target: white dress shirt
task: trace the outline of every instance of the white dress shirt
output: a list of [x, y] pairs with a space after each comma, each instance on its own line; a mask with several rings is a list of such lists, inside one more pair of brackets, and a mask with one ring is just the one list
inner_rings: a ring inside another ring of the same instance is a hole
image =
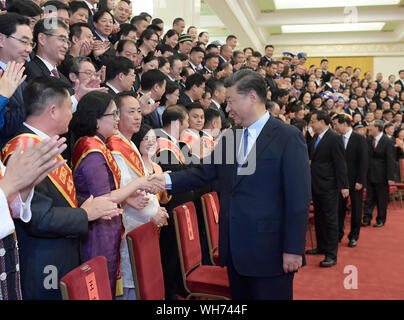
[[375, 137], [376, 141], [375, 146], [376, 149], [379, 142], [383, 135], [383, 132], [382, 132], [377, 136]]
[[347, 133], [343, 135], [344, 139], [344, 147], [346, 150], [347, 146], [347, 145], [352, 134], [353, 130], [351, 128]]

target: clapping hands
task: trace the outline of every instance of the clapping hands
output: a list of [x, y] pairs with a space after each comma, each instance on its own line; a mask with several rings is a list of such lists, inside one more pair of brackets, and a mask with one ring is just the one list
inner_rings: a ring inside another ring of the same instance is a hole
[[21, 83], [26, 79], [26, 75], [23, 74], [25, 69], [24, 64], [20, 63], [16, 63], [15, 60], [7, 63], [7, 68], [3, 71], [0, 70], [0, 94], [7, 98], [10, 98]]

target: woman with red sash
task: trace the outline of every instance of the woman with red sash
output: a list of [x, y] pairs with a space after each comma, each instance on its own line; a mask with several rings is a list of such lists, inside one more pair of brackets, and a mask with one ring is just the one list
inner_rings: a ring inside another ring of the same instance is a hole
[[[148, 187], [147, 177], [134, 180], [124, 187], [120, 189], [120, 170], [111, 153], [106, 146], [106, 139], [118, 133], [119, 112], [112, 96], [101, 92], [90, 92], [81, 99], [70, 125], [70, 130], [76, 142], [74, 148], [72, 158], [72, 167], [77, 194], [84, 197], [108, 195], [114, 197], [118, 203], [122, 203], [136, 193], [137, 190], [145, 190], [153, 193], [153, 189]], [[90, 224], [88, 235], [82, 242], [82, 253], [83, 261], [99, 256], [105, 256], [107, 260], [112, 296], [115, 297], [118, 274], [119, 256], [121, 237], [123, 233], [122, 217], [118, 216], [109, 220], [100, 219]]]

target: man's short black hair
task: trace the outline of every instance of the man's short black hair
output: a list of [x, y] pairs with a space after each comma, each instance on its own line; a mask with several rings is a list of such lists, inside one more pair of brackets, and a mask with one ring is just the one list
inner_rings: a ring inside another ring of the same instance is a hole
[[7, 11], [9, 13], [17, 13], [24, 16], [29, 17], [34, 17], [42, 14], [44, 12], [43, 11], [37, 4], [30, 0], [15, 0], [8, 6]]
[[136, 24], [141, 21], [146, 21], [147, 23], [147, 20], [145, 16], [143, 16], [137, 15], [139, 16], [135, 16], [130, 20], [130, 24]]
[[[51, 29], [50, 30], [49, 25], [46, 21], [48, 19], [41, 19], [35, 24], [33, 32], [33, 41], [37, 43], [38, 43], [38, 35], [39, 33], [48, 34], [53, 33], [56, 29], [57, 28], [64, 28], [69, 34], [69, 28], [65, 23], [58, 19], [57, 20], [57, 24], [55, 29]], [[38, 48], [37, 46], [36, 49]]]
[[192, 48], [190, 52], [190, 54], [194, 53], [195, 52], [200, 52], [205, 54], [205, 52], [201, 47], [197, 46], [196, 46]]
[[1, 33], [8, 37], [9, 36], [16, 32], [16, 30], [18, 25], [25, 25], [29, 26], [31, 24], [30, 23], [29, 19], [19, 14], [15, 13], [6, 13], [0, 15], [0, 33]]
[[227, 35], [226, 41], [233, 39], [237, 39], [238, 38], [234, 35], [229, 35], [228, 37]]
[[65, 10], [69, 13], [69, 17], [71, 13], [69, 6], [68, 6], [62, 2], [57, 0], [48, 0], [43, 6], [46, 12], [46, 7], [51, 6], [55, 7], [58, 10]]
[[212, 92], [212, 94], [217, 90], [225, 85], [223, 81], [217, 79], [211, 78], [213, 79], [209, 79], [206, 83], [206, 87], [210, 88]]
[[82, 33], [82, 28], [87, 28], [90, 30], [91, 30], [90, 26], [88, 24], [79, 22], [72, 25], [70, 27], [69, 39], [72, 40], [73, 36], [75, 36], [78, 38], [80, 38]]
[[158, 18], [154, 18], [151, 22], [151, 24], [156, 25], [164, 23], [164, 21], [162, 19]]
[[84, 1], [72, 1], [69, 3], [69, 7], [72, 15], [73, 14], [78, 10], [81, 9], [86, 9], [88, 12], [89, 17], [90, 15], [90, 10]]
[[312, 112], [312, 116], [315, 115], [317, 115], [317, 120], [319, 121], [323, 120], [327, 126], [331, 124], [331, 119], [329, 115], [326, 111], [322, 110], [315, 110]]
[[162, 116], [163, 127], [170, 125], [173, 121], [179, 120], [182, 124], [182, 122], [185, 118], [187, 113], [186, 109], [182, 106], [178, 105], [172, 105], [174, 106], [167, 107], [163, 113]]
[[133, 44], [137, 49], [136, 43], [134, 41], [130, 40], [122, 40], [118, 41], [116, 50], [119, 54], [120, 53], [124, 50], [125, 46], [125, 45], [129, 44]]
[[207, 61], [213, 58], [215, 58], [219, 59], [219, 55], [213, 53], [209, 53], [205, 55], [205, 61]]
[[137, 32], [137, 28], [131, 24], [129, 23], [123, 23], [125, 24], [120, 24], [119, 29], [120, 27], [120, 30], [117, 35], [118, 36], [118, 40], [121, 36], [128, 36], [130, 32]]
[[171, 69], [173, 67], [176, 60], [177, 60], [181, 61], [179, 57], [177, 55], [173, 55], [169, 57], [168, 56], [168, 61], [170, 64]]
[[150, 70], [146, 72], [142, 75], [141, 82], [141, 86], [142, 90], [146, 91], [150, 91], [157, 83], [160, 86], [162, 86], [166, 80], [166, 77], [162, 71], [155, 69], [154, 70]]
[[124, 98], [128, 97], [132, 97], [136, 99], [137, 97], [137, 93], [133, 91], [122, 91], [124, 92], [120, 92], [114, 96], [114, 101], [118, 109], [120, 109], [122, 105], [123, 101]]
[[23, 91], [23, 95], [26, 112], [27, 116], [36, 116], [41, 115], [50, 103], [54, 103], [59, 106], [60, 106], [63, 99], [69, 97], [69, 85], [57, 78], [53, 77], [45, 76], [41, 76], [43, 77], [38, 77], [30, 81]]
[[270, 44], [269, 44], [265, 46], [265, 50], [268, 48], [273, 48], [274, 50], [274, 46]]
[[205, 127], [213, 121], [214, 119], [221, 118], [220, 112], [218, 110], [211, 108], [209, 108], [205, 110]]
[[194, 85], [197, 87], [199, 87], [203, 85], [206, 81], [204, 76], [198, 73], [195, 73], [187, 78], [185, 85], [186, 85], [186, 91], [191, 90]]
[[156, 51], [160, 51], [163, 56], [166, 52], [170, 52], [174, 54], [174, 49], [169, 45], [164, 44], [160, 43], [156, 48]]
[[206, 51], [208, 51], [212, 48], [214, 48], [219, 49], [218, 45], [217, 45], [213, 43], [209, 44], [206, 48]]
[[126, 76], [130, 71], [131, 69], [135, 70], [134, 63], [133, 65], [132, 61], [125, 57], [119, 56], [115, 56], [110, 58], [109, 58], [106, 64], [106, 81], [109, 81], [113, 79], [121, 73], [125, 74]]
[[351, 124], [352, 126], [350, 118], [342, 114], [338, 114], [336, 117], [337, 120], [339, 124], [341, 124], [346, 123], [350, 128]]
[[180, 21], [185, 22], [183, 18], [179, 17], [177, 18], [175, 18], [173, 22], [173, 26], [179, 22], [182, 22]]

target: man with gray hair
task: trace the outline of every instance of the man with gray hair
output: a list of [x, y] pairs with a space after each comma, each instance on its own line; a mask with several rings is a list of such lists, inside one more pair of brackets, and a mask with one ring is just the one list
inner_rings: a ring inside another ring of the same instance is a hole
[[368, 140], [369, 154], [369, 165], [367, 181], [367, 194], [365, 202], [362, 226], [369, 226], [371, 222], [374, 207], [377, 205], [377, 214], [375, 227], [381, 227], [386, 223], [387, 210], [389, 195], [389, 185], [394, 184], [394, 172], [395, 168], [394, 159], [394, 147], [392, 141], [383, 133], [384, 125], [381, 120], [374, 120], [369, 127], [369, 136]]

